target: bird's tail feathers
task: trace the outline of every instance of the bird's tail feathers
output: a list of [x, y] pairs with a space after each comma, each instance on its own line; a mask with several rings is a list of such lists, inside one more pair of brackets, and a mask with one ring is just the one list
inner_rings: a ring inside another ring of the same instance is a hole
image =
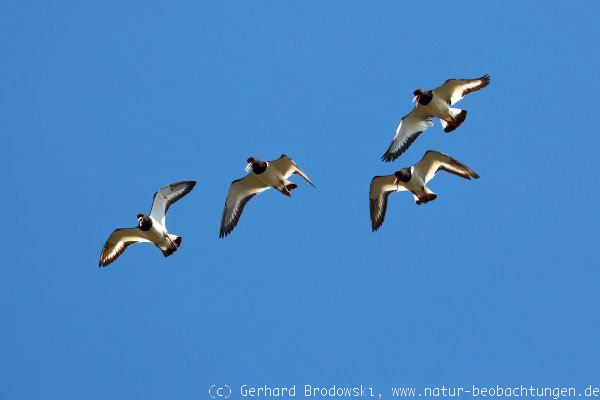
[[450, 108], [450, 114], [454, 119], [454, 121], [449, 121], [441, 120], [442, 127], [446, 133], [451, 132], [457, 128], [465, 121], [467, 114], [467, 110], [463, 110], [454, 108]]
[[180, 246], [182, 241], [182, 237], [176, 235], [170, 234], [168, 234], [170, 241], [171, 241], [177, 245], [175, 246], [171, 245], [170, 247], [165, 250], [161, 249], [164, 256], [167, 257], [171, 255], [178, 250], [179, 246]]
[[175, 235], [169, 234], [170, 237], [173, 242], [178, 246], [180, 246], [182, 241], [182, 237]]

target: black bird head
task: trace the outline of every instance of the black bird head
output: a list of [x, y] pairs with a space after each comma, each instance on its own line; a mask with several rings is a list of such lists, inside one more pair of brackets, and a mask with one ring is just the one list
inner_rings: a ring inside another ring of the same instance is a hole
[[395, 172], [395, 174], [394, 174], [396, 178], [394, 184], [399, 185], [400, 181], [405, 183], [409, 181], [411, 178], [412, 173], [411, 175], [410, 169], [406, 168], [403, 169]]
[[259, 161], [256, 157], [251, 157], [247, 159], [248, 164], [245, 169], [247, 172], [251, 167], [255, 174], [260, 174], [267, 170], [267, 162], [263, 161]]
[[247, 163], [248, 163], [246, 167], [245, 166], [245, 171], [247, 171], [251, 168], [254, 168], [254, 165], [259, 162], [258, 161], [257, 158], [256, 158], [252, 156], [247, 159]]
[[412, 101], [413, 102], [417, 101], [420, 104], [427, 105], [431, 99], [433, 95], [432, 95], [431, 91], [426, 91], [420, 88], [414, 91], [413, 94], [415, 96]]
[[145, 231], [149, 230], [152, 226], [152, 221], [149, 216], [148, 216], [144, 214], [138, 214], [137, 216], [139, 229]]

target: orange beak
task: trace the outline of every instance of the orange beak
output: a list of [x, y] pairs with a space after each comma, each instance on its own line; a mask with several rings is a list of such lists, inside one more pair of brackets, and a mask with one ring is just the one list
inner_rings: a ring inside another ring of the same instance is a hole
[[252, 166], [252, 163], [248, 163], [246, 167], [245, 166], [245, 170], [246, 172], [250, 170]]

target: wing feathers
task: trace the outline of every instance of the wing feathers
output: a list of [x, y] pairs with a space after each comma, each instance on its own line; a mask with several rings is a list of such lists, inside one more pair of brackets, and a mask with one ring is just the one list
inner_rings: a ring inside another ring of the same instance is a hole
[[227, 201], [224, 207], [221, 224], [220, 230], [219, 237], [222, 238], [230, 234], [237, 225], [242, 213], [245, 206], [257, 193], [253, 193], [243, 198], [235, 204], [234, 208], [228, 210]]
[[372, 179], [369, 194], [369, 201], [370, 215], [372, 231], [374, 232], [380, 228], [384, 221], [387, 209], [388, 199], [389, 196], [392, 192], [406, 190], [403, 186], [394, 185], [395, 175], [388, 175], [386, 176], [377, 176]]
[[477, 179], [479, 178], [479, 175], [463, 164], [453, 159], [452, 162], [447, 165], [441, 164], [436, 172], [442, 170], [451, 173], [469, 180], [472, 178]]
[[373, 232], [377, 231], [382, 225], [385, 219], [387, 209], [388, 199], [389, 195], [394, 191], [387, 191], [382, 193], [375, 199], [369, 199], [370, 205], [370, 212], [372, 231]]
[[449, 79], [441, 86], [435, 89], [434, 90], [434, 94], [441, 97], [451, 105], [455, 104], [468, 94], [469, 94], [484, 88], [490, 84], [490, 78], [487, 74], [479, 78], [471, 79]]
[[472, 178], [477, 179], [480, 177], [474, 171], [462, 163], [447, 155], [439, 152], [430, 150], [426, 152], [423, 158], [415, 166], [415, 170], [423, 179], [425, 183], [429, 182], [438, 171], [442, 170], [469, 180]]
[[127, 228], [123, 229], [116, 229], [110, 236], [105, 244], [101, 253], [99, 264], [100, 267], [105, 267], [114, 261], [130, 246], [136, 243], [143, 242], [150, 242], [145, 237], [142, 231], [137, 228]]
[[462, 97], [466, 96], [466, 95], [474, 92], [484, 88], [489, 85], [490, 81], [490, 77], [489, 74], [487, 74], [481, 77], [470, 81], [463, 89]]
[[316, 187], [312, 182], [306, 175], [303, 171], [298, 168], [297, 170], [292, 173], [295, 174], [300, 175], [302, 178], [314, 188], [316, 188]]
[[183, 181], [175, 183], [166, 186], [157, 191], [154, 196], [151, 212], [152, 217], [164, 224], [164, 219], [169, 208], [173, 204], [190, 192], [196, 186], [196, 181]]
[[395, 135], [387, 151], [382, 157], [382, 161], [390, 162], [393, 161], [409, 148], [411, 144], [415, 141], [420, 134], [434, 124], [432, 119], [426, 115], [422, 114], [419, 107], [415, 107], [410, 113], [403, 117], [396, 130]]
[[280, 158], [273, 161], [269, 161], [269, 166], [274, 168], [278, 170], [287, 180], [291, 174], [295, 174], [299, 175], [309, 184], [314, 187], [316, 187], [309, 178], [291, 158], [284, 154], [282, 154]]
[[263, 184], [257, 179], [255, 174], [252, 172], [245, 177], [232, 182], [224, 206], [219, 235], [222, 238], [230, 234], [236, 226], [240, 218], [246, 204], [257, 194], [269, 188]]

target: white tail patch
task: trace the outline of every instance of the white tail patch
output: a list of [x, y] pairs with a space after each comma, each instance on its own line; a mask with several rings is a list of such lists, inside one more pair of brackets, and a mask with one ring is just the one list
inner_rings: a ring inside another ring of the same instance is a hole
[[463, 111], [460, 109], [454, 108], [450, 108], [449, 111], [450, 115], [455, 118], [459, 117], [457, 116]]
[[[461, 109], [453, 108], [449, 108], [449, 113], [453, 118], [457, 118], [461, 111], [462, 111]], [[449, 124], [444, 120], [442, 118], [441, 122], [442, 128], [445, 129], [446, 129]]]
[[175, 249], [179, 248], [178, 247], [181, 243], [181, 239], [179, 236], [171, 234], [168, 234], [170, 241], [171, 242], [169, 247], [175, 247], [171, 244], [175, 243], [177, 246]]
[[451, 132], [463, 123], [466, 118], [467, 112], [468, 111], [454, 108], [449, 108], [449, 112], [450, 116], [455, 120], [453, 121], [449, 121], [441, 120], [442, 127], [445, 132]]

